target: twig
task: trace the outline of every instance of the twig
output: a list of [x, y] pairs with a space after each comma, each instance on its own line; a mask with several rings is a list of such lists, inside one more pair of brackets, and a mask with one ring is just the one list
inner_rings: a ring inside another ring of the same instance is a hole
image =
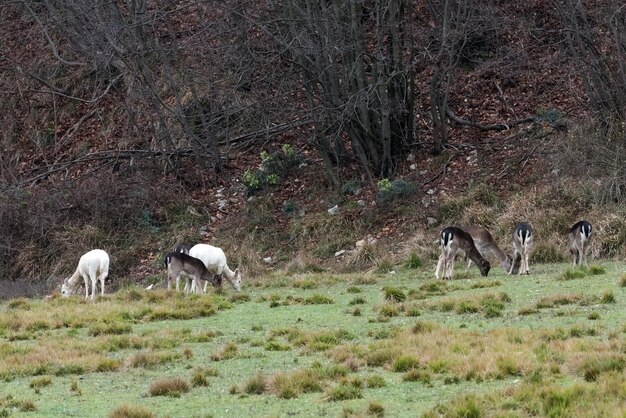
[[455, 114], [450, 108], [446, 106], [446, 114], [454, 121], [459, 124], [474, 127], [480, 129], [481, 131], [494, 130], [508, 130], [515, 126], [519, 125], [523, 123], [535, 121], [535, 116], [530, 116], [520, 119], [512, 121], [507, 123], [501, 124], [484, 125], [464, 119]]
[[445, 178], [445, 173], [446, 175], [447, 168], [452, 159], [458, 155], [459, 154], [452, 154], [444, 164], [442, 169], [441, 172], [431, 179], [425, 182], [421, 185], [422, 188], [431, 183], [432, 183], [440, 177], [442, 177], [442, 180]]

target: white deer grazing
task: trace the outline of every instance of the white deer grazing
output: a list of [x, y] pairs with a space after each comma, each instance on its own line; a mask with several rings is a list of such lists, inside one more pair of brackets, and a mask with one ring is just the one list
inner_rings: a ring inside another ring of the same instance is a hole
[[61, 289], [62, 296], [67, 297], [74, 293], [81, 277], [83, 278], [85, 287], [85, 299], [89, 298], [89, 280], [91, 280], [92, 289], [91, 298], [94, 301], [98, 280], [101, 284], [101, 294], [104, 295], [105, 291], [105, 280], [108, 276], [109, 264], [110, 260], [108, 255], [104, 250], [96, 249], [88, 252], [81, 256], [76, 270], [73, 275], [65, 279]]
[[[226, 257], [222, 249], [206, 244], [197, 244], [190, 249], [189, 254], [191, 256], [200, 259], [207, 269], [207, 270], [216, 275], [224, 275], [236, 291], [240, 291], [242, 278], [239, 269], [232, 270], [228, 267]], [[204, 291], [206, 292], [207, 283], [204, 284]]]
[[[475, 246], [482, 256], [490, 255], [498, 260], [502, 268], [508, 273], [511, 268], [511, 258], [500, 249], [492, 235], [486, 228], [470, 226], [462, 226], [461, 229], [470, 234], [474, 242]], [[468, 258], [468, 268], [471, 266], [472, 260]]]
[[[212, 273], [208, 271], [202, 261], [185, 253], [173, 251], [165, 255], [164, 262], [168, 273], [167, 280], [167, 289], [171, 291], [172, 285], [172, 280], [176, 280], [176, 290], [179, 290], [180, 277], [191, 278], [196, 285], [196, 289], [200, 287], [200, 279], [215, 284]], [[185, 293], [187, 293], [189, 288], [186, 285], [185, 289]], [[193, 290], [193, 286], [189, 289]]]
[[514, 249], [513, 262], [509, 271], [509, 274], [513, 274], [518, 258], [520, 261], [518, 275], [525, 274], [529, 274], [529, 258], [530, 250], [533, 244], [533, 234], [531, 226], [527, 223], [520, 223], [516, 225], [513, 235], [513, 241]]
[[592, 226], [587, 220], [582, 220], [573, 225], [570, 230], [568, 238], [569, 238], [569, 246], [571, 254], [574, 256], [573, 263], [574, 266], [580, 265], [584, 262], [585, 266], [587, 266], [587, 258], [586, 254], [591, 243], [592, 233]]
[[457, 254], [463, 255], [476, 263], [481, 273], [481, 276], [487, 276], [491, 267], [489, 262], [481, 256], [480, 252], [478, 251], [470, 234], [457, 227], [447, 227], [441, 231], [439, 240], [440, 244], [441, 252], [435, 274], [438, 280], [441, 268], [443, 265], [443, 279], [452, 279], [454, 267], [455, 258]]

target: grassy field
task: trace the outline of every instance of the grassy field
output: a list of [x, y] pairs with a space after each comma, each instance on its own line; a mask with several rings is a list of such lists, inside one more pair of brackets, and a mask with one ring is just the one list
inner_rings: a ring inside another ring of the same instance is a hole
[[90, 303], [78, 298], [42, 300], [17, 299], [0, 304], [0, 416], [232, 417], [241, 416], [623, 416], [626, 411], [626, 294], [626, 263], [607, 262], [579, 271], [565, 264], [531, 265], [532, 276], [507, 276], [497, 267], [487, 279], [457, 269], [458, 278], [450, 282], [434, 281], [431, 268], [399, 269], [393, 274], [330, 275], [325, 273], [270, 277], [245, 283], [239, 295], [226, 288], [224, 294], [185, 297], [179, 294], [130, 288]]

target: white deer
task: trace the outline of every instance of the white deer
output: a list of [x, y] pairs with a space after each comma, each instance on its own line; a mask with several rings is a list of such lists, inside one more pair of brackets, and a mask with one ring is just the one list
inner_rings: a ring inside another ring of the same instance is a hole
[[[482, 256], [490, 255], [496, 258], [500, 262], [500, 266], [508, 273], [511, 268], [511, 258], [500, 249], [492, 235], [486, 228], [471, 226], [462, 226], [461, 229], [470, 234], [474, 242], [475, 246]], [[468, 268], [471, 266], [472, 260], [468, 258]]]
[[586, 254], [591, 244], [592, 230], [592, 226], [588, 221], [582, 220], [572, 226], [568, 235], [570, 252], [574, 256], [573, 263], [574, 266], [580, 265], [584, 262], [585, 266], [587, 266], [587, 258]]
[[76, 270], [73, 275], [65, 279], [61, 289], [62, 296], [67, 297], [74, 293], [81, 277], [83, 278], [85, 287], [85, 299], [89, 298], [89, 280], [91, 280], [92, 287], [91, 298], [94, 301], [98, 280], [101, 284], [101, 294], [104, 295], [105, 291], [105, 280], [108, 276], [109, 264], [110, 260], [108, 255], [104, 250], [96, 249], [88, 252], [81, 256]]
[[[242, 278], [239, 269], [231, 270], [230, 269], [227, 264], [227, 260], [223, 250], [221, 248], [212, 246], [207, 244], [197, 244], [189, 250], [189, 255], [202, 261], [206, 267], [208, 271], [216, 275], [224, 275], [236, 291], [240, 292]], [[204, 290], [206, 292], [207, 283], [205, 281]]]
[[454, 268], [454, 264], [457, 253], [466, 257], [475, 262], [479, 269], [482, 276], [487, 276], [491, 267], [489, 262], [481, 256], [480, 252], [478, 251], [470, 234], [457, 227], [447, 227], [440, 232], [440, 242], [441, 254], [439, 258], [435, 274], [436, 278], [439, 278], [441, 268], [443, 265], [443, 275], [444, 279], [452, 279]]
[[516, 225], [513, 235], [513, 241], [514, 249], [513, 262], [509, 271], [509, 275], [514, 273], [514, 268], [517, 264], [517, 260], [520, 260], [518, 275], [525, 274], [529, 274], [529, 258], [530, 250], [533, 244], [533, 234], [531, 226], [527, 223], [520, 223]]

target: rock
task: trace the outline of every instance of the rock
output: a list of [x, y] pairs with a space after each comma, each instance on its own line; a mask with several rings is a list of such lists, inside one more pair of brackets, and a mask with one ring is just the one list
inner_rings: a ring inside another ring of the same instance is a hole
[[335, 252], [334, 256], [337, 257], [344, 255], [346, 252], [346, 250], [340, 250], [336, 252]]
[[410, 170], [414, 170], [412, 171], [416, 170], [417, 166], [414, 164], [412, 164], [409, 166]]
[[335, 215], [339, 213], [339, 209], [338, 205], [335, 205], [335, 206], [327, 210], [330, 215]]
[[436, 218], [431, 217], [427, 217], [427, 225], [430, 227], [437, 225], [438, 221]]
[[364, 207], [366, 204], [367, 203], [363, 200], [361, 199], [357, 201], [357, 204], [362, 207]]
[[268, 256], [263, 258], [263, 262], [265, 262], [267, 264], [272, 264], [273, 262], [273, 260], [271, 256]]

